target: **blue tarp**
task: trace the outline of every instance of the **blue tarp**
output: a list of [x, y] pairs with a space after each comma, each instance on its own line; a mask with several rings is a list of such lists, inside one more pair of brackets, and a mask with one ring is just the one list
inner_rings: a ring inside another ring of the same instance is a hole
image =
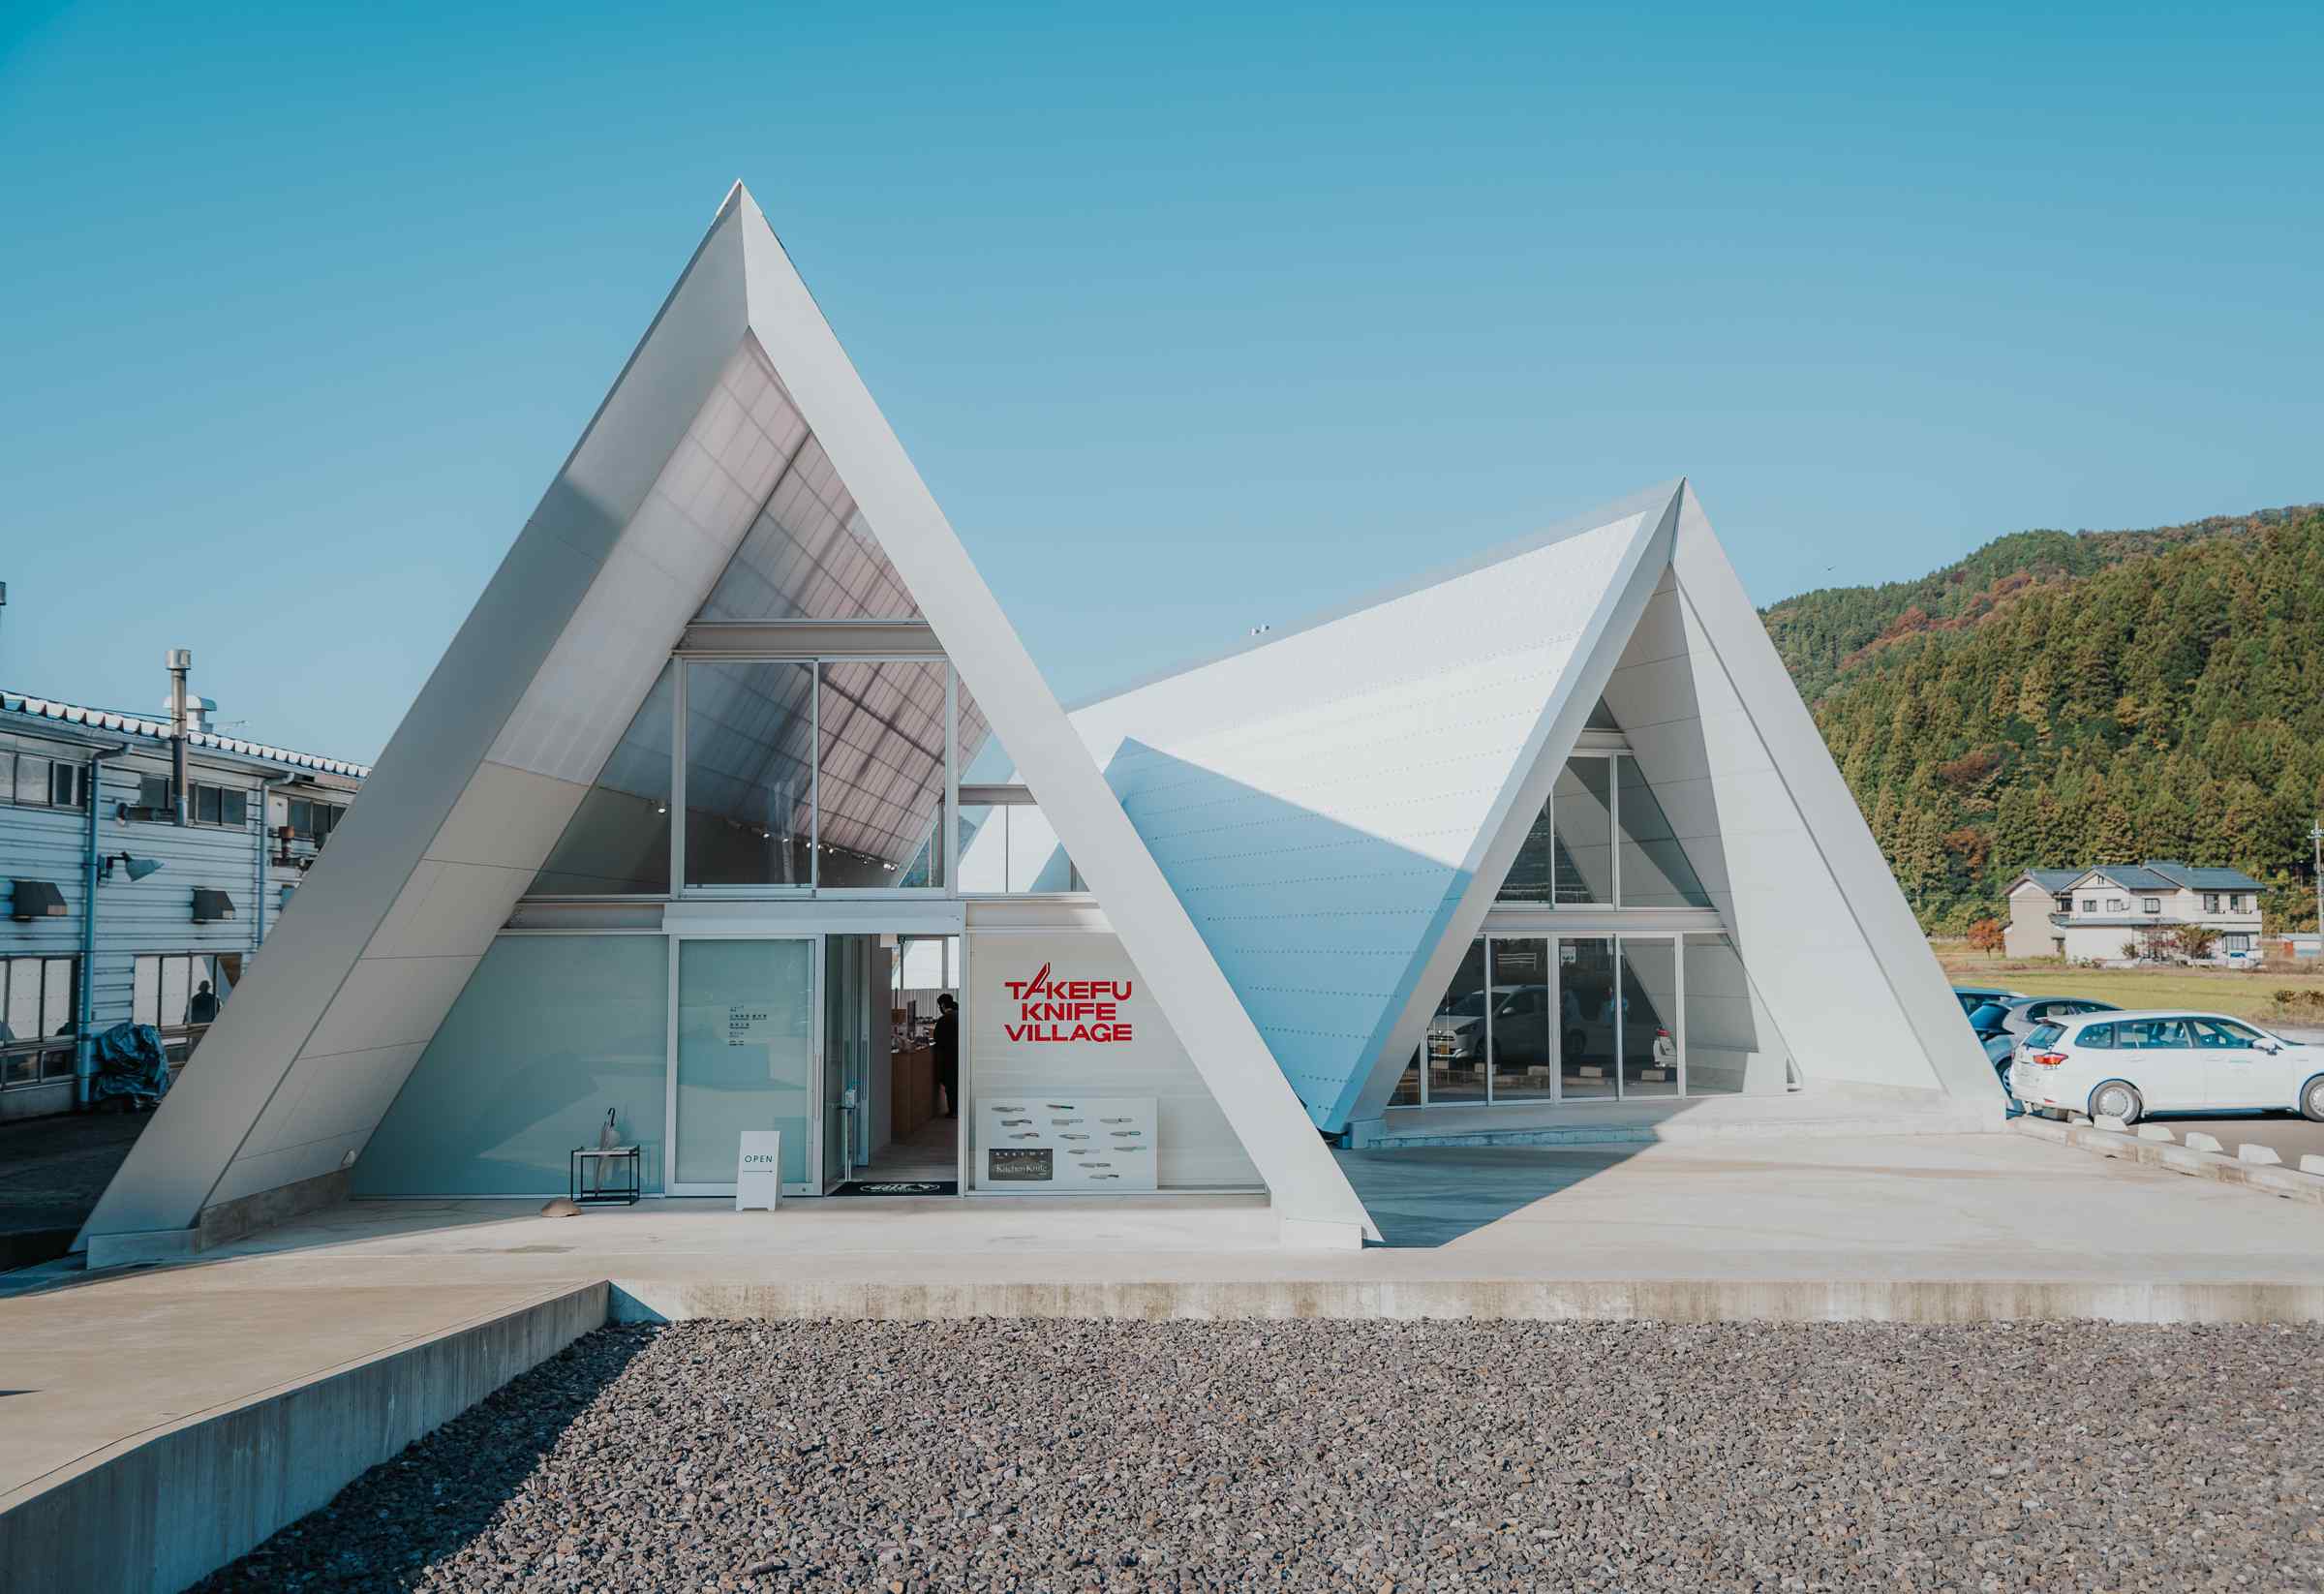
[[159, 1101], [171, 1082], [167, 1055], [157, 1028], [149, 1025], [121, 1023], [100, 1033], [94, 1041], [95, 1074], [91, 1082], [92, 1101], [120, 1097], [148, 1108]]

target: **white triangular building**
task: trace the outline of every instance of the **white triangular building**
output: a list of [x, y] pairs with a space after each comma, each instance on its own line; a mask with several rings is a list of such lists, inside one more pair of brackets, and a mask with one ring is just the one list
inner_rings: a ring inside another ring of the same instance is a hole
[[[743, 1131], [780, 1131], [783, 1186], [799, 1196], [868, 1187], [994, 1194], [1264, 1191], [1291, 1243], [1348, 1245], [1378, 1234], [1344, 1173], [1338, 1148], [1547, 1139], [1854, 1101], [1953, 1126], [2000, 1121], [2001, 1097], [1938, 967], [1687, 483], [1659, 487], [1395, 591], [1075, 710], [1060, 709], [749, 196], [738, 185], [266, 945], [83, 1230], [117, 1246], [188, 1242], [339, 1195], [544, 1197], [601, 1180], [575, 1159], [610, 1115], [647, 1195], [731, 1195]], [[1008, 778], [966, 781], [990, 737]]]

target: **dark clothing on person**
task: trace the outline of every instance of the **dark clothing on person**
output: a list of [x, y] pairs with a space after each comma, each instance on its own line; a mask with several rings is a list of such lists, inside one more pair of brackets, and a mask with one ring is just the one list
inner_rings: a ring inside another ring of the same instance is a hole
[[190, 999], [187, 1022], [191, 1025], [206, 1026], [215, 1022], [219, 1011], [219, 1002], [215, 995], [205, 990], [197, 994]]
[[957, 1009], [940, 1011], [933, 1027], [933, 1046], [935, 1079], [944, 1091], [945, 1116], [957, 1116], [959, 1108], [959, 1063]]

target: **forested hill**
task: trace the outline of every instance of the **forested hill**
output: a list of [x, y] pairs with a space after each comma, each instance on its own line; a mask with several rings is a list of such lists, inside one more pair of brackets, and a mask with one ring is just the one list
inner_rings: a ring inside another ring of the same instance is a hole
[[[2019, 869], [2155, 857], [2237, 866], [2272, 882], [2305, 878], [2309, 828], [2324, 806], [2324, 509], [2313, 506], [2142, 532], [2012, 534], [1918, 581], [1819, 591], [1771, 606], [1762, 617], [1924, 926], [1955, 934], [1978, 916], [2006, 916], [2002, 895]], [[2304, 892], [2270, 891], [2269, 923], [2313, 924]]]

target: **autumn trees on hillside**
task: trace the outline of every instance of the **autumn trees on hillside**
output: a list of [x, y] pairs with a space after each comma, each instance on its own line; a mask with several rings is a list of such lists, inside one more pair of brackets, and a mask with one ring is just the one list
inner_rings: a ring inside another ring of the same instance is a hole
[[[1972, 622], [1888, 637], [1835, 661], [1829, 652], [1853, 634], [1818, 593], [1768, 612], [1780, 652], [1808, 657], [1807, 678], [1829, 673], [1830, 688], [1812, 703], [1819, 724], [1907, 894], [1929, 929], [1957, 933], [1996, 908], [2020, 869], [2171, 858], [2241, 868], [2264, 880], [2289, 882], [2307, 861], [2307, 830], [2324, 807], [2324, 514], [2309, 510], [2296, 520], [2118, 535], [2099, 551], [2055, 533], [2002, 539], [1948, 573], [1859, 595], [1888, 594], [1891, 618], [1913, 606], [1938, 619], [1970, 614]], [[2005, 567], [2012, 547], [2051, 574], [2013, 585], [2004, 602], [1979, 609], [1959, 589], [1973, 579], [1985, 588], [2030, 572]], [[2270, 922], [2306, 923], [2313, 914], [2299, 892], [2269, 892]], [[2124, 554], [2130, 536], [2155, 536], [2164, 551]], [[1849, 619], [1860, 631], [1876, 615]]]

